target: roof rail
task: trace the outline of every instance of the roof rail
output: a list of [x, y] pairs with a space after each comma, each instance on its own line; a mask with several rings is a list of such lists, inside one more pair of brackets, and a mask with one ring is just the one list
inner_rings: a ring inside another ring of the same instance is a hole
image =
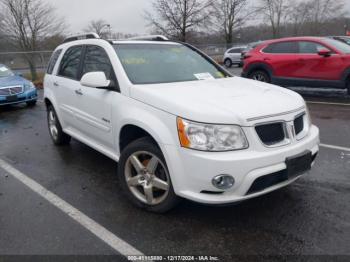
[[168, 41], [170, 40], [166, 37], [162, 35], [148, 35], [144, 36], [136, 37], [126, 39], [126, 40], [130, 40], [145, 41]]
[[100, 39], [100, 36], [98, 34], [91, 32], [92, 33], [88, 33], [79, 35], [71, 36], [67, 38], [62, 42], [65, 43], [66, 43], [79, 40], [90, 39]]

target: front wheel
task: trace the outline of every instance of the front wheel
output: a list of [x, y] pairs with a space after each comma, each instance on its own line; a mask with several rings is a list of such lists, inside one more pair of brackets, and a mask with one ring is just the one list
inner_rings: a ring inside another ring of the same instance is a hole
[[254, 80], [267, 83], [270, 83], [271, 81], [269, 74], [264, 71], [260, 70], [256, 70], [249, 74], [249, 78], [250, 78]]
[[152, 139], [145, 137], [147, 138], [142, 138], [132, 143], [123, 150], [118, 166], [118, 174], [120, 186], [127, 197], [136, 206], [149, 211], [157, 213], [164, 213], [175, 207], [179, 200], [174, 191], [168, 169], [162, 152]]

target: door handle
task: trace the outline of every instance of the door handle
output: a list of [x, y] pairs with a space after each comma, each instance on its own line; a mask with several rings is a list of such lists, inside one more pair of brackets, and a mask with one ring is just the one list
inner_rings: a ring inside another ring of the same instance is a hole
[[272, 59], [268, 58], [264, 58], [264, 61], [270, 61]]
[[59, 83], [58, 82], [54, 82], [53, 84], [55, 87], [59, 87]]
[[83, 94], [81, 89], [77, 89], [79, 90], [75, 90], [75, 92], [77, 95], [81, 95], [82, 97]]

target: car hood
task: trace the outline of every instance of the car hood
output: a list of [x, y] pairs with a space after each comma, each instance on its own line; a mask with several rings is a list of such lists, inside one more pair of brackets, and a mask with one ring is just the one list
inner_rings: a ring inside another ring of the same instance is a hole
[[276, 86], [239, 77], [231, 77], [233, 78], [164, 84], [144, 85], [136, 85], [132, 87], [131, 92], [132, 98], [172, 114], [189, 120], [208, 123], [249, 125], [248, 119], [267, 116], [292, 111], [305, 106], [303, 98], [295, 92]]
[[22, 86], [29, 83], [29, 81], [28, 81], [23, 78], [19, 76], [10, 76], [8, 77], [0, 77], [0, 88], [3, 87], [12, 86], [16, 86], [18, 85]]

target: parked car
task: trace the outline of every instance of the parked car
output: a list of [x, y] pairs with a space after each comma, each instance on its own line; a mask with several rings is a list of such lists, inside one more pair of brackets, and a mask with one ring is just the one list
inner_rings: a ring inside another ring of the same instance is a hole
[[293, 38], [287, 38], [269, 41], [265, 42], [246, 54], [242, 76], [261, 81], [286, 86], [298, 86], [319, 87], [347, 89], [350, 95], [350, 46], [336, 40], [328, 38], [306, 37], [297, 37]]
[[243, 63], [241, 55], [242, 51], [246, 49], [247, 48], [243, 46], [241, 47], [234, 47], [230, 49], [227, 50], [224, 55], [224, 63], [227, 68], [231, 68], [233, 64], [234, 65], [237, 65], [241, 67], [243, 66]]
[[29, 106], [35, 106], [37, 99], [37, 90], [32, 82], [25, 79], [19, 75], [17, 75], [11, 70], [7, 66], [0, 64], [0, 106], [14, 104], [25, 103]]
[[137, 206], [155, 212], [164, 212], [175, 206], [181, 198], [208, 204], [224, 204], [238, 202], [260, 196], [291, 184], [311, 169], [319, 150], [319, 129], [311, 123], [306, 104], [302, 97], [294, 92], [275, 86], [238, 77], [234, 77], [202, 52], [188, 44], [168, 41], [165, 37], [153, 36], [123, 41], [106, 41], [95, 35], [72, 37], [54, 51], [44, 82], [49, 131], [55, 145], [68, 144], [72, 136], [118, 162], [119, 185], [127, 198]]
[[329, 38], [340, 41], [348, 45], [350, 45], [350, 37], [348, 36], [330, 36]]

